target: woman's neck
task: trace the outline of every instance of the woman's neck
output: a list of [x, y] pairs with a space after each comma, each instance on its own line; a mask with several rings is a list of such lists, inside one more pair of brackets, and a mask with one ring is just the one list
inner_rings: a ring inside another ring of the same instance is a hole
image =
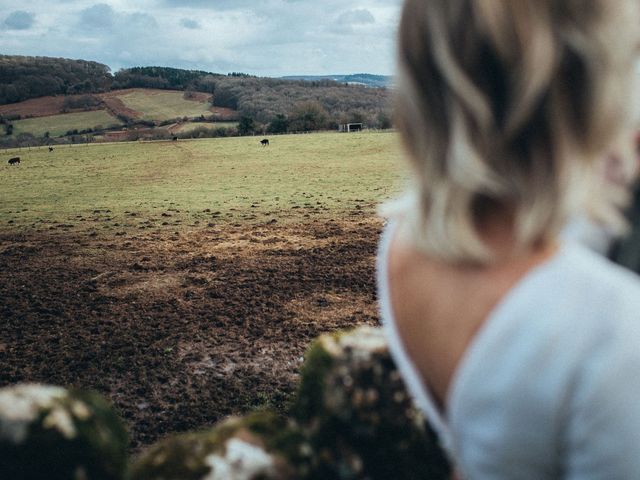
[[482, 220], [477, 222], [476, 227], [480, 238], [491, 252], [493, 256], [492, 264], [496, 266], [513, 263], [525, 263], [541, 261], [550, 256], [557, 250], [558, 240], [553, 237], [542, 237], [527, 245], [520, 245], [517, 238], [515, 224], [513, 215], [495, 213], [485, 216]]

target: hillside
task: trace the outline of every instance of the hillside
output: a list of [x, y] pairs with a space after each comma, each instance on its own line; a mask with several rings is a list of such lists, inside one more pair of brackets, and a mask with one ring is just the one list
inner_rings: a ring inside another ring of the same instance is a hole
[[[213, 107], [210, 102], [211, 96], [205, 93], [154, 89], [125, 89], [99, 94], [42, 97], [8, 105], [0, 105], [0, 146], [33, 146], [41, 144], [68, 143], [103, 140], [131, 140], [140, 138], [157, 139], [169, 138], [177, 134], [181, 136], [203, 136], [199, 129], [205, 121], [211, 129], [225, 129], [224, 133], [218, 130], [215, 136], [225, 136], [234, 134], [238, 116], [237, 112], [225, 108]], [[191, 128], [181, 128], [192, 124]]]
[[[385, 89], [341, 84], [331, 80], [324, 80], [313, 82], [251, 77], [222, 77], [217, 79], [214, 97], [214, 105], [236, 109], [243, 115], [251, 117], [261, 123], [270, 123], [279, 115], [285, 115], [293, 124], [292, 130], [313, 130], [334, 127], [338, 124], [353, 121], [361, 121], [378, 128], [380, 122], [386, 120], [379, 118], [381, 114], [388, 114], [389, 91]], [[299, 120], [314, 117], [313, 121], [319, 128], [311, 128]]]
[[[241, 135], [257, 133], [280, 133], [334, 129], [341, 123], [360, 122], [371, 128], [389, 128], [391, 124], [388, 88], [364, 86], [388, 82], [389, 78], [365, 74], [301, 80], [256, 77], [241, 73], [219, 74], [197, 70], [187, 70], [164, 67], [138, 67], [121, 70], [112, 75], [106, 65], [86, 61], [38, 57], [0, 56], [0, 76], [5, 82], [0, 85], [0, 147], [24, 146], [51, 143], [56, 136], [55, 143], [99, 140], [110, 130], [126, 128], [127, 132], [107, 135], [108, 139], [167, 138], [174, 135], [190, 137]], [[81, 112], [103, 112], [99, 115], [67, 115]], [[224, 128], [214, 122], [225, 122]], [[195, 121], [198, 125], [184, 125]]]
[[46, 57], [36, 57], [0, 55], [0, 105], [17, 102], [33, 98], [50, 95], [89, 93], [103, 92], [110, 89], [112, 78], [109, 67], [97, 62]]

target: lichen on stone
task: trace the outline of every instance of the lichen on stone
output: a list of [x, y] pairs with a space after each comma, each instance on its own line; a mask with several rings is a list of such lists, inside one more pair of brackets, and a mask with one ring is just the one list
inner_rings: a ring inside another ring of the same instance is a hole
[[274, 457], [266, 453], [263, 448], [244, 441], [238, 438], [231, 438], [225, 444], [224, 452], [220, 454], [211, 454], [205, 458], [206, 464], [211, 467], [211, 472], [204, 480], [227, 480], [231, 479], [240, 480], [252, 480], [260, 476], [272, 478], [277, 474]]
[[54, 402], [66, 397], [66, 390], [59, 387], [36, 384], [21, 384], [14, 386], [0, 389], [0, 440], [10, 441], [16, 444], [23, 442], [27, 435], [29, 424], [36, 419], [40, 411], [51, 408]]
[[442, 479], [450, 477], [450, 468], [434, 434], [413, 402], [389, 353], [383, 330], [371, 327], [361, 327], [352, 331], [321, 336], [308, 350], [298, 393], [292, 409], [304, 433], [308, 436], [313, 452], [311, 478], [360, 479], [408, 479], [419, 478]]
[[127, 435], [121, 421], [110, 405], [97, 394], [51, 386], [32, 384], [21, 384], [0, 389], [0, 478], [41, 479], [68, 479], [79, 480], [92, 479], [117, 480], [122, 479], [126, 465]]
[[131, 470], [131, 480], [283, 480], [305, 478], [308, 462], [304, 462], [310, 451], [309, 446], [294, 424], [290, 421], [274, 413], [265, 411], [253, 413], [243, 417], [233, 417], [220, 423], [210, 430], [174, 436], [153, 446], [134, 463]]
[[45, 417], [42, 422], [43, 428], [55, 428], [67, 439], [73, 439], [77, 433], [70, 414], [61, 407], [55, 407]]

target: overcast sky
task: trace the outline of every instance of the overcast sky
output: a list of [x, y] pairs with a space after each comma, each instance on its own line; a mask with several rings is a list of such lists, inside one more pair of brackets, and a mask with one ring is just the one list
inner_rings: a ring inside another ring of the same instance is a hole
[[48, 56], [93, 60], [109, 65], [114, 72], [123, 67], [160, 65], [225, 73], [234, 71], [266, 76], [276, 76], [300, 74], [338, 74], [359, 73], [392, 74], [394, 67], [395, 36], [402, 0], [100, 0], [96, 1], [86, 0], [0, 0], [0, 54]]

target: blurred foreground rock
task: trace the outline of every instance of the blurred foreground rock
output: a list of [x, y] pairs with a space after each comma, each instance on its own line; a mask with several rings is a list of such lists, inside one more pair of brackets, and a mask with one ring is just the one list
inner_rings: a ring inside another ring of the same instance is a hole
[[305, 478], [307, 474], [309, 447], [298, 428], [290, 421], [275, 414], [267, 412], [257, 412], [244, 417], [228, 419], [210, 430], [201, 432], [178, 435], [157, 444], [140, 457], [131, 470], [131, 477], [135, 480], [280, 480]]
[[127, 436], [122, 423], [109, 404], [97, 394], [69, 390], [59, 387], [31, 384], [21, 384], [0, 389], [0, 479], [59, 480], [122, 479], [126, 466]]
[[450, 477], [450, 468], [435, 436], [412, 401], [389, 353], [383, 330], [370, 327], [362, 327], [352, 331], [321, 336], [308, 351], [302, 371], [301, 383], [293, 414], [308, 438], [313, 452], [312, 479], [444, 479]]

